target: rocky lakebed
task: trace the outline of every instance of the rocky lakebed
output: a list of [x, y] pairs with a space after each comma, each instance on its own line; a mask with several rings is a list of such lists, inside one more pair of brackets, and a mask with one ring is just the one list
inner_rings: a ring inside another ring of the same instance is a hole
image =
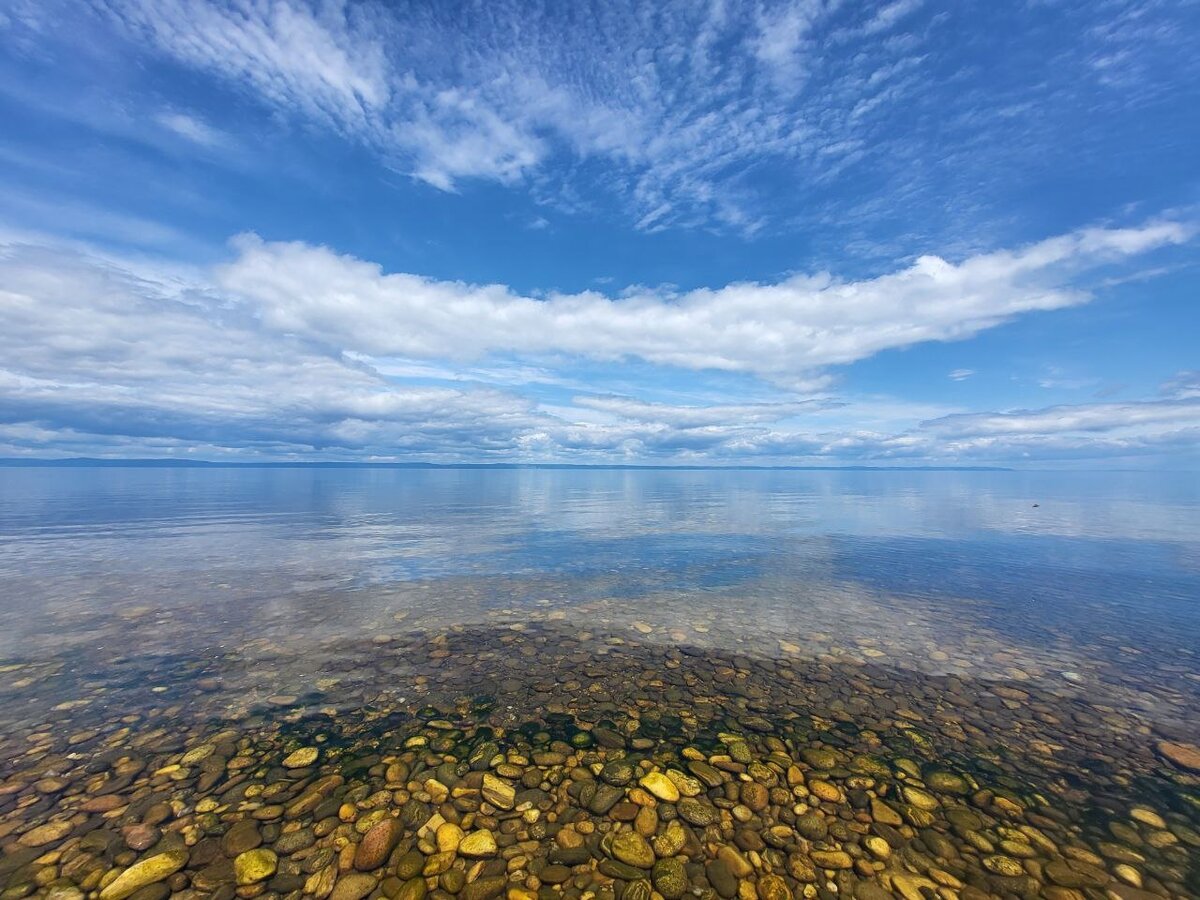
[[397, 620], [391, 633], [359, 638], [338, 634], [297, 648], [274, 640], [216, 643], [199, 630], [192, 652], [132, 652], [139, 630], [169, 627], [160, 615], [139, 610], [68, 654], [9, 659], [0, 668], [0, 900], [37, 896], [65, 900], [160, 900], [172, 897], [493, 900], [625, 900], [843, 898], [1013, 898], [1146, 900], [1200, 896], [1200, 750], [1184, 719], [1161, 726], [1110, 696], [1090, 696], [1061, 679], [990, 677], [953, 671], [953, 652], [940, 672], [895, 666], [886, 640], [840, 649], [775, 640], [773, 652], [742, 652], [670, 639], [670, 607], [663, 621], [604, 627], [603, 617], [490, 615], [490, 623], [424, 628]]

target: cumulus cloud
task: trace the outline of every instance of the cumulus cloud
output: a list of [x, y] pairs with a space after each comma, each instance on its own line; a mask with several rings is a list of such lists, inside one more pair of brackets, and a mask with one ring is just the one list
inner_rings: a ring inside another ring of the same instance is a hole
[[[829, 391], [806, 398], [779, 386], [830, 377], [829, 368], [889, 348], [966, 336], [1023, 312], [1082, 302], [1087, 296], [1063, 280], [1071, 272], [1184, 238], [1179, 226], [1158, 224], [1130, 230], [1088, 231], [955, 263], [925, 258], [896, 273], [861, 282], [801, 276], [776, 285], [744, 284], [674, 296], [641, 291], [615, 299], [592, 293], [534, 300], [500, 286], [481, 287], [380, 272], [379, 267], [308, 245], [242, 240], [232, 261], [210, 273], [104, 256], [83, 249], [11, 239], [0, 243], [0, 454], [83, 453], [133, 455], [196, 453], [273, 458], [294, 456], [365, 459], [733, 462], [976, 461], [1194, 451], [1200, 414], [1195, 372], [1179, 373], [1154, 400], [981, 413], [833, 396]], [[726, 369], [759, 377], [765, 399], [676, 403], [624, 391], [599, 392], [621, 369], [558, 401], [540, 400], [531, 383], [561, 391], [573, 381], [561, 371], [568, 360], [626, 358], [661, 366]]]
[[514, 293], [505, 286], [438, 281], [407, 273], [386, 274], [375, 264], [302, 243], [266, 243], [250, 235], [237, 240], [238, 257], [217, 273], [221, 287], [253, 304], [268, 327], [376, 355], [471, 359], [494, 353], [567, 353], [605, 361], [633, 357], [660, 365], [750, 373], [785, 383], [828, 366], [847, 364], [883, 351], [925, 342], [963, 339], [1026, 312], [1051, 310], [1087, 302], [1089, 294], [1070, 285], [1079, 271], [1188, 239], [1189, 229], [1177, 223], [1157, 223], [1129, 229], [1086, 229], [1018, 249], [978, 255], [956, 263], [926, 255], [900, 271], [864, 281], [846, 282], [827, 275], [798, 275], [777, 283], [738, 283], [674, 295], [636, 289], [616, 299], [594, 292], [537, 299]]
[[508, 392], [481, 388], [462, 390], [426, 386], [398, 389], [365, 365], [338, 357], [290, 336], [265, 335], [252, 314], [203, 284], [66, 250], [9, 243], [0, 254], [0, 360], [0, 421], [35, 425], [48, 434], [64, 431], [97, 435], [241, 445], [278, 453], [329, 448], [345, 450], [385, 447], [394, 453], [512, 453], [519, 439], [538, 419], [528, 401]]

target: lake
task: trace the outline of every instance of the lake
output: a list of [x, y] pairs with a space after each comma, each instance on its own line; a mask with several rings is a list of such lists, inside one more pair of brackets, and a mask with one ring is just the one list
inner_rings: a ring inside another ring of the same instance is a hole
[[[1195, 474], [1111, 472], [241, 468], [0, 468], [0, 895], [150, 899], [164, 890], [205, 896], [464, 897], [740, 897], [1182, 897], [1200, 894], [1200, 479]], [[153, 848], [159, 871], [124, 868]]]

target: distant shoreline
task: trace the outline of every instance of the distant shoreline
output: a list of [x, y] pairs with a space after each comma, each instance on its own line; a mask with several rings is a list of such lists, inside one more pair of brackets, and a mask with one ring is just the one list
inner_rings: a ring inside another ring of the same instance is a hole
[[323, 469], [494, 469], [509, 470], [532, 469], [565, 470], [664, 470], [697, 471], [727, 470], [736, 471], [988, 471], [1001, 472], [1018, 471], [1009, 467], [989, 466], [864, 466], [860, 465], [828, 466], [688, 465], [529, 463], [344, 462], [340, 461], [218, 461], [161, 458], [127, 459], [74, 457], [53, 459], [0, 458], [0, 467], [15, 468], [304, 468]]

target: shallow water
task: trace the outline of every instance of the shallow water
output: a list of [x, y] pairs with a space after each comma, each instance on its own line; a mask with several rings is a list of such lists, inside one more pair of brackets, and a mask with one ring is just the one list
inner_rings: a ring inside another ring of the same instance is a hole
[[[118, 897], [138, 878], [139, 900], [160, 896], [464, 896], [720, 896], [1103, 897], [1200, 896], [1200, 783], [1188, 748], [1200, 741], [1200, 481], [1194, 475], [1127, 473], [226, 469], [0, 469], [0, 884], [5, 896]], [[488, 851], [447, 853], [457, 825]], [[318, 759], [297, 767], [282, 764], [292, 750], [313, 747]], [[242, 880], [256, 852], [271, 872]], [[241, 831], [262, 845], [239, 858]], [[379, 860], [354, 855], [383, 842]]]

